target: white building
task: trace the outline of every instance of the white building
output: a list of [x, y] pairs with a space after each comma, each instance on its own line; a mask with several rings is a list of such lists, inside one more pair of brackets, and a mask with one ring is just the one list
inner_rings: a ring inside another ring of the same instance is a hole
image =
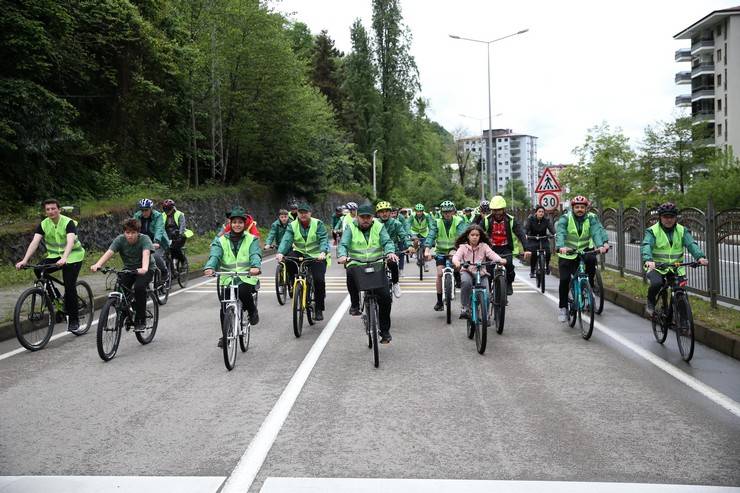
[[[537, 148], [537, 137], [524, 134], [515, 133], [510, 129], [493, 129], [492, 136], [494, 148], [493, 161], [496, 167], [497, 181], [495, 190], [493, 184], [493, 173], [489, 174], [489, 190], [494, 190], [491, 195], [503, 193], [506, 187], [507, 182], [511, 180], [521, 180], [524, 184], [528, 195], [532, 201], [536, 200], [535, 190], [539, 176]], [[488, 132], [486, 129], [483, 136], [484, 143], [487, 144]]]

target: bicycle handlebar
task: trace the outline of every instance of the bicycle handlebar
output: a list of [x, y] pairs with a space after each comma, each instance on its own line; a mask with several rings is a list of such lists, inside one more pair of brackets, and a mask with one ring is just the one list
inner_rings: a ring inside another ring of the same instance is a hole
[[679, 263], [681, 262], [671, 263], [655, 263], [656, 270], [658, 268], [662, 269], [667, 268], [676, 268], [684, 266], [688, 266], [694, 268], [700, 267], [702, 265], [695, 261], [687, 262]]
[[218, 271], [214, 271], [214, 273], [210, 276], [213, 277], [221, 276], [232, 277], [258, 277], [252, 275], [248, 272], [232, 272], [230, 271], [226, 272]]
[[50, 264], [27, 264], [22, 267], [22, 269], [36, 269], [45, 270], [51, 268], [58, 268], [58, 267], [55, 262]]
[[526, 239], [537, 240], [542, 240], [546, 239], [555, 238], [555, 235], [552, 235], [548, 234], [544, 236], [539, 236], [525, 235]]
[[461, 267], [465, 267], [466, 268], [472, 265], [474, 265], [478, 268], [491, 266], [498, 265], [502, 265], [500, 261], [496, 261], [478, 262], [472, 263], [468, 261], [466, 261], [461, 264]]
[[101, 267], [98, 271], [104, 274], [110, 273], [123, 274], [136, 274], [138, 270], [124, 269], [118, 270], [114, 268], [110, 267]]

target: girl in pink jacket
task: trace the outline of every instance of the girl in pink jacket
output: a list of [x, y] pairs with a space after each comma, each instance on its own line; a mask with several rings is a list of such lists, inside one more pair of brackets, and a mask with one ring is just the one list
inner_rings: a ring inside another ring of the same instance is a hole
[[[470, 300], [476, 269], [475, 263], [480, 261], [499, 262], [504, 266], [506, 263], [506, 259], [502, 258], [491, 249], [489, 239], [482, 227], [476, 224], [471, 224], [467, 229], [456, 241], [455, 246], [456, 252], [452, 259], [452, 263], [457, 269], [461, 269], [461, 307], [460, 319], [469, 318], [469, 310]], [[481, 270], [481, 277], [487, 279], [488, 274], [484, 266]], [[469, 262], [471, 265], [461, 268], [462, 262]]]

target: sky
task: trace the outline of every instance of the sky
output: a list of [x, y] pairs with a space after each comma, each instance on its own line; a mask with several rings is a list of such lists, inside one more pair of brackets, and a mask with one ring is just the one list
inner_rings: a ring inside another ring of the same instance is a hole
[[[687, 85], [678, 86], [673, 82], [676, 72], [689, 69], [689, 63], [675, 63], [674, 51], [690, 45], [690, 40], [674, 41], [673, 36], [714, 10], [737, 6], [740, 0], [675, 0], [567, 1], [521, 0], [517, 1], [477, 0], [401, 0], [402, 15], [413, 36], [411, 50], [420, 72], [421, 96], [429, 101], [428, 115], [451, 132], [463, 127], [471, 137], [488, 127], [488, 94], [485, 44], [452, 39], [449, 34], [481, 40], [491, 40], [525, 29], [529, 32], [491, 44], [491, 84], [493, 128], [509, 128], [516, 132], [537, 136], [539, 159], [557, 164], [574, 162], [573, 148], [583, 143], [588, 129], [604, 122], [622, 129], [634, 147], [638, 147], [646, 126], [676, 118], [683, 110], [674, 106], [675, 95], [689, 92]], [[349, 28], [358, 17], [371, 32], [372, 0], [273, 0], [272, 6], [292, 19], [306, 23], [314, 35], [326, 28], [338, 48], [346, 53], [351, 51]]]

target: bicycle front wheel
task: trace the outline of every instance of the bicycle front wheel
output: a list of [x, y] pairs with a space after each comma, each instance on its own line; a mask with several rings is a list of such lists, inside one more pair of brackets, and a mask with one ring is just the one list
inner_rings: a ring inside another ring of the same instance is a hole
[[592, 289], [594, 301], [594, 311], [596, 314], [600, 314], [603, 312], [604, 304], [604, 298], [603, 283], [602, 278], [600, 272], [597, 267], [594, 278], [594, 284]]
[[301, 337], [303, 324], [304, 308], [302, 304], [303, 302], [303, 282], [297, 282], [294, 287], [293, 300], [292, 299], [293, 317], [293, 328], [295, 337], [297, 338]]
[[[581, 289], [581, 306], [578, 312], [578, 318], [579, 326], [583, 339], [588, 340], [592, 336], [595, 318], [594, 298], [590, 284], [584, 280], [584, 281], [580, 283]], [[583, 318], [584, 313], [590, 319], [584, 323]]]
[[484, 354], [487, 342], [487, 311], [482, 303], [477, 303], [477, 313], [475, 327], [475, 336], [476, 348], [479, 354]]
[[91, 327], [94, 309], [93, 295], [91, 287], [84, 281], [78, 281], [76, 284], [76, 291], [78, 306], [78, 312], [79, 328], [71, 333], [78, 336], [85, 334]]
[[379, 353], [378, 330], [378, 310], [377, 305], [374, 299], [369, 299], [366, 305], [366, 312], [368, 319], [368, 325], [372, 346], [374, 368], [379, 366]]
[[275, 278], [275, 284], [277, 300], [280, 305], [284, 305], [287, 299], [287, 287], [285, 269], [285, 263], [279, 263], [276, 267]]
[[54, 309], [50, 299], [43, 289], [33, 287], [23, 292], [17, 301], [14, 312], [14, 325], [16, 336], [22, 346], [31, 351], [42, 349], [49, 341], [53, 331], [55, 320]]
[[98, 354], [103, 361], [109, 361], [115, 356], [120, 342], [123, 322], [119, 309], [120, 300], [117, 298], [108, 298], [102, 308], [100, 314], [98, 322], [96, 339]]
[[313, 317], [314, 309], [314, 291], [313, 282], [310, 277], [305, 285], [306, 293], [306, 301], [305, 308], [306, 318], [309, 324], [312, 326], [316, 323]]
[[162, 273], [155, 273], [155, 280], [154, 285], [156, 296], [156, 300], [159, 305], [163, 305], [167, 303], [169, 295], [169, 279], [170, 273], [164, 278]]
[[154, 338], [158, 325], [159, 307], [157, 303], [157, 298], [153, 292], [149, 292], [148, 296], [150, 300], [151, 306], [147, 305], [146, 311], [145, 328], [143, 332], [135, 332], [135, 335], [138, 341], [143, 345], [150, 343]]
[[251, 327], [251, 324], [247, 323], [245, 325], [243, 320], [242, 322], [243, 326], [242, 331], [239, 335], [239, 342], [240, 348], [242, 352], [247, 352], [249, 347]]
[[685, 293], [677, 293], [674, 299], [674, 319], [676, 335], [680, 353], [684, 361], [689, 362], [693, 356], [695, 340], [693, 316], [688, 298]]
[[501, 335], [504, 329], [506, 305], [506, 293], [507, 287], [505, 275], [499, 275], [494, 281], [495, 285], [494, 304], [494, 318], [496, 325], [496, 332]]
[[663, 344], [667, 338], [668, 326], [668, 315], [667, 292], [662, 290], [658, 297], [653, 315], [651, 320], [653, 335], [658, 343]]
[[452, 277], [451, 275], [445, 275], [443, 279], [443, 288], [445, 300], [446, 320], [446, 324], [451, 324], [451, 304], [453, 284]]
[[546, 267], [545, 264], [545, 257], [544, 252], [541, 252], [538, 257], [538, 266], [536, 274], [537, 281], [537, 285], [541, 290], [543, 294], [545, 291]]
[[[475, 334], [475, 324], [474, 319], [477, 312], [478, 306], [482, 300], [478, 300], [477, 291], [474, 289], [471, 295], [470, 310], [468, 317], [466, 321], [466, 330], [468, 339], [473, 339]], [[488, 307], [483, 307], [483, 311], [487, 311]]]
[[423, 282], [424, 266], [424, 262], [425, 262], [423, 257], [424, 256], [419, 253], [417, 253], [417, 262], [419, 269], [419, 280]]
[[176, 264], [177, 272], [177, 280], [180, 287], [183, 288], [187, 287], [189, 280], [189, 263], [186, 257], [184, 261], [177, 260]]
[[237, 343], [236, 338], [236, 315], [234, 306], [229, 306], [225, 312], [222, 325], [222, 330], [223, 344], [222, 344], [224, 363], [227, 369], [230, 371], [235, 367], [236, 357], [237, 353], [236, 348]]
[[577, 301], [574, 295], [576, 291], [576, 287], [579, 282], [574, 276], [570, 281], [568, 293], [568, 325], [573, 328], [578, 318], [578, 310]]

